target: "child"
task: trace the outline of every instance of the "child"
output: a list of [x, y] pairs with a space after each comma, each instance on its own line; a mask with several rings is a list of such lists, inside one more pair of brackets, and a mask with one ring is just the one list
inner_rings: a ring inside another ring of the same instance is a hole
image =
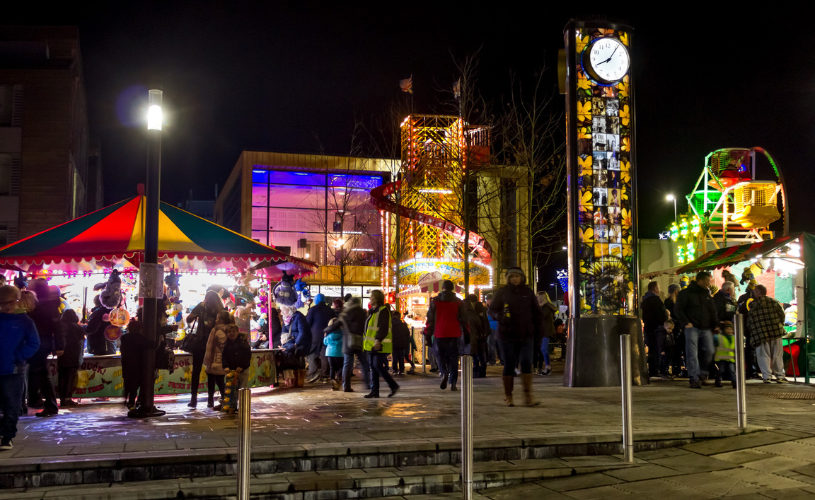
[[227, 387], [223, 405], [223, 409], [230, 413], [234, 412], [237, 408], [238, 392], [239, 388], [248, 386], [249, 368], [251, 364], [251, 349], [247, 337], [239, 334], [239, 330], [236, 325], [232, 324], [225, 328], [227, 339], [223, 349], [222, 358], [223, 369], [226, 373]]
[[323, 342], [326, 347], [326, 355], [328, 359], [330, 368], [330, 378], [332, 385], [332, 390], [337, 391], [341, 389], [342, 370], [344, 358], [343, 353], [343, 330], [341, 322], [336, 318], [332, 318], [324, 331], [325, 335]]
[[222, 401], [225, 394], [225, 372], [222, 362], [223, 350], [227, 340], [226, 328], [231, 325], [231, 318], [228, 311], [220, 311], [216, 317], [216, 323], [209, 336], [206, 349], [203, 363], [206, 367], [208, 392], [208, 397], [207, 408], [214, 408], [217, 412], [221, 407], [215, 407], [214, 402], [215, 387], [217, 385]]
[[731, 321], [723, 321], [720, 324], [721, 333], [714, 335], [714, 344], [716, 347], [714, 361], [718, 366], [719, 370], [715, 380], [715, 387], [722, 387], [722, 379], [724, 374], [731, 380], [732, 388], [736, 390], [735, 357], [735, 339], [733, 325]]
[[672, 320], [668, 319], [662, 326], [657, 328], [656, 332], [657, 336], [657, 348], [659, 351], [659, 369], [662, 380], [673, 380], [673, 376], [668, 372], [670, 367], [673, 354], [674, 341], [673, 334], [674, 324]]
[[76, 384], [77, 372], [84, 360], [84, 352], [85, 334], [84, 330], [79, 324], [78, 314], [72, 309], [65, 309], [60, 317], [65, 329], [66, 339], [63, 355], [58, 357], [58, 383], [60, 402], [60, 406], [65, 407], [78, 405], [71, 398]]

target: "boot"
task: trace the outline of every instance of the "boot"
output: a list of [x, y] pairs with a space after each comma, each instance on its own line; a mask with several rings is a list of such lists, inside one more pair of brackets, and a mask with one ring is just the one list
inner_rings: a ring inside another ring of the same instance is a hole
[[530, 406], [538, 406], [539, 402], [534, 401], [532, 393], [532, 385], [533, 375], [530, 373], [526, 374], [522, 374], [522, 380], [523, 388], [525, 399], [525, 405], [529, 407]]
[[514, 376], [503, 376], [502, 379], [504, 388], [506, 405], [509, 407], [514, 407], [513, 399], [512, 395], [514, 383]]

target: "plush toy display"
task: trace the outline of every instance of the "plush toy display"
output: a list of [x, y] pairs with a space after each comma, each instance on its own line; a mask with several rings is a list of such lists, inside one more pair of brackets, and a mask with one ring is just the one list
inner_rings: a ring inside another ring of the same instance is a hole
[[118, 308], [122, 301], [121, 284], [121, 279], [117, 270], [113, 270], [104, 286], [104, 289], [99, 296], [101, 304], [109, 309]]
[[280, 282], [274, 287], [273, 294], [277, 303], [298, 308], [302, 307], [303, 304], [294, 286], [294, 275], [289, 275], [284, 271]]

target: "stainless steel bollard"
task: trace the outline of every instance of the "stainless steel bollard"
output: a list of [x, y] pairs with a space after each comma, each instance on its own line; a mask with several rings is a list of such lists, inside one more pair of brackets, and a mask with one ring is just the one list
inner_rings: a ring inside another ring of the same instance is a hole
[[461, 356], [461, 369], [462, 373], [461, 396], [461, 420], [462, 442], [462, 457], [461, 462], [462, 490], [464, 500], [468, 500], [472, 499], [473, 491], [473, 358], [470, 356]]
[[734, 319], [735, 347], [736, 383], [737, 392], [736, 394], [738, 429], [746, 429], [747, 425], [745, 379], [744, 340], [744, 316], [741, 314], [735, 314]]
[[422, 372], [426, 374], [427, 355], [427, 351], [425, 343], [426, 342], [424, 333], [421, 337], [422, 347]]
[[623, 453], [625, 462], [634, 462], [634, 456], [632, 410], [631, 367], [630, 336], [628, 333], [620, 336], [621, 362], [622, 411], [622, 421]]
[[243, 388], [239, 390], [239, 411], [238, 415], [239, 429], [238, 461], [237, 465], [238, 487], [238, 500], [249, 500], [250, 489], [249, 485], [250, 471], [251, 439], [251, 390], [248, 388]]

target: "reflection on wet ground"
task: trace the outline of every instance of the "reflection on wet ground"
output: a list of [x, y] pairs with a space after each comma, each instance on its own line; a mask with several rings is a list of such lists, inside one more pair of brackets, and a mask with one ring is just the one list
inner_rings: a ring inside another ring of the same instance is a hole
[[[318, 384], [299, 389], [254, 389], [252, 407], [253, 444], [260, 446], [334, 442], [339, 443], [385, 440], [454, 438], [460, 435], [460, 392], [440, 391], [437, 378], [432, 376], [404, 376], [396, 378], [402, 387], [397, 397], [366, 400], [361, 385], [355, 385], [356, 393], [335, 392], [327, 385]], [[206, 397], [200, 399], [197, 409], [188, 409], [189, 395], [177, 397], [160, 397], [156, 404], [168, 413], [162, 418], [143, 420], [128, 419], [121, 400], [95, 403], [88, 402], [48, 419], [34, 418], [34, 409], [21, 419], [14, 450], [0, 453], [0, 459], [28, 457], [232, 447], [237, 443], [237, 418], [206, 408]], [[535, 380], [536, 397], [544, 404], [535, 408], [504, 407], [499, 368], [490, 368], [490, 378], [475, 380], [474, 434], [478, 437], [504, 437], [542, 435], [554, 432], [620, 432], [619, 388], [586, 389], [563, 388], [561, 376], [540, 377]], [[634, 387], [634, 429], [704, 429], [735, 426], [735, 391], [707, 388], [691, 392], [685, 381], [655, 383], [648, 387]], [[784, 401], [750, 394], [754, 387], [748, 387], [749, 417], [752, 425], [814, 427], [811, 403], [804, 401]], [[786, 388], [772, 386], [772, 390], [811, 390], [803, 387]]]

